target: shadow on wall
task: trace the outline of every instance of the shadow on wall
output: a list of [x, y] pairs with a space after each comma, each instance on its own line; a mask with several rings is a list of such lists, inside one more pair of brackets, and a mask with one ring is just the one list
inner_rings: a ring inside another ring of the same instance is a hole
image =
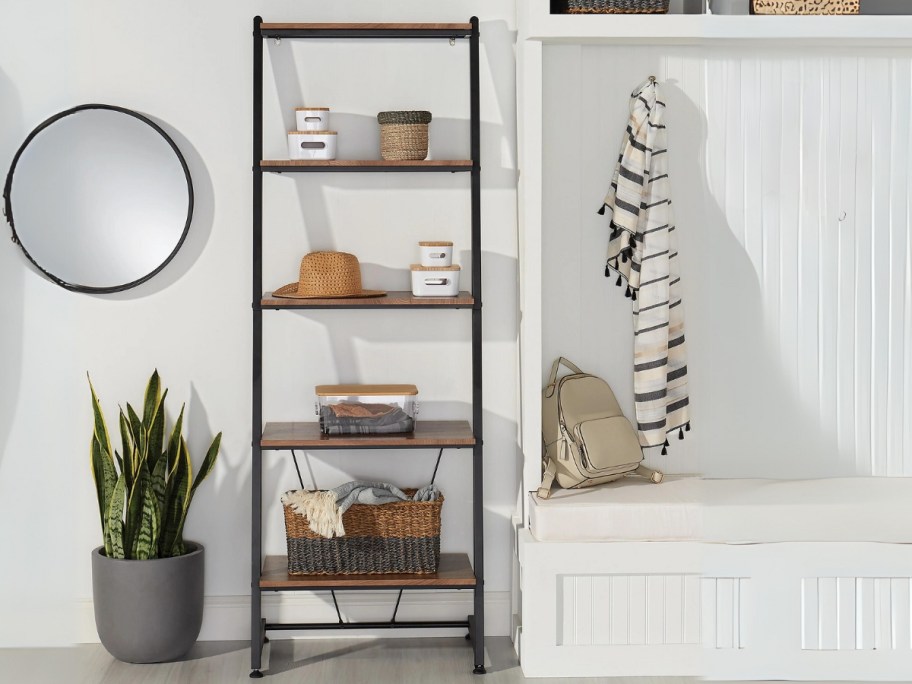
[[[184, 433], [187, 437], [195, 476], [216, 433], [222, 430], [224, 436], [216, 465], [209, 477], [196, 493], [186, 523], [185, 539], [201, 542], [206, 548], [207, 557], [205, 582], [207, 595], [230, 594], [236, 593], [236, 588], [249, 583], [249, 556], [245, 550], [248, 545], [250, 525], [250, 450], [243, 447], [239, 454], [231, 451], [230, 425], [211, 427], [205, 404], [195, 385], [191, 382], [189, 399], [187, 403]], [[264, 460], [264, 473], [271, 466]], [[278, 467], [273, 461], [272, 468]], [[177, 416], [168, 416], [172, 420]]]
[[[22, 354], [22, 335], [24, 311], [23, 270], [22, 265], [29, 262], [17, 247], [11, 242], [0, 240], [0, 290], [3, 294], [0, 300], [0, 359], [3, 363], [0, 367], [0, 467], [7, 450], [7, 444], [15, 416], [21, 376]], [[0, 140], [0, 156], [3, 181], [17, 149], [28, 133], [24, 126], [20, 99], [17, 90], [4, 72], [0, 69], [0, 121], [4, 121], [4, 134]], [[9, 225], [4, 221], [5, 235], [11, 235]]]
[[[767, 326], [768, 318], [756, 270], [742, 244], [734, 236], [723, 212], [710, 191], [705, 168], [705, 147], [709, 132], [706, 117], [672, 80], [665, 84], [673, 126], [669, 128], [669, 147], [674, 151], [671, 174], [674, 180], [674, 166], [702, 169], [698, 196], [705, 198], [700, 223], [687, 221], [688, 216], [675, 216], [679, 224], [688, 223], [686, 232], [679, 239], [684, 277], [691, 281], [688, 291], [701, 299], [699, 306], [685, 304], [694, 429], [699, 431], [701, 471], [713, 477], [756, 477], [789, 478], [846, 476], [856, 474], [850, 465], [838, 462], [835, 436], [824, 433], [817, 416], [799, 401], [794, 380], [786, 375], [777, 345], [771, 341]], [[712, 435], [738, 436], [734, 441], [714, 444]]]
[[213, 228], [215, 206], [212, 180], [204, 160], [194, 145], [179, 131], [156, 117], [143, 113], [164, 129], [172, 139], [185, 158], [192, 179], [194, 196], [194, 209], [190, 228], [183, 244], [172, 260], [164, 269], [149, 280], [134, 288], [116, 293], [92, 295], [103, 299], [128, 300], [139, 299], [163, 291], [177, 282], [191, 269], [201, 256], [209, 240]]

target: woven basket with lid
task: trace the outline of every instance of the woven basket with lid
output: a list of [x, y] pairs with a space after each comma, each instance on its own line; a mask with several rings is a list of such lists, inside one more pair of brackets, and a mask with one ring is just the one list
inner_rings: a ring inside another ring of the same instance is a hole
[[860, 13], [860, 0], [752, 0], [751, 9], [753, 14], [784, 15], [855, 15]]
[[426, 158], [428, 153], [428, 126], [432, 118], [431, 112], [418, 110], [414, 111], [387, 111], [378, 113], [378, 121], [380, 125], [381, 145], [381, 157], [385, 160], [422, 160]]

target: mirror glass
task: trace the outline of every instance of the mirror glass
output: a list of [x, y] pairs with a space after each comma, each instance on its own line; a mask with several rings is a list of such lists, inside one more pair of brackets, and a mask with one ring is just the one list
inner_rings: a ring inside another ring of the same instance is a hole
[[106, 105], [84, 105], [59, 114], [40, 125], [26, 140], [13, 161], [5, 187], [7, 218], [19, 243], [28, 258], [54, 282], [69, 289], [90, 292], [115, 292], [140, 284], [161, 270], [179, 249], [189, 228], [193, 206], [192, 184], [186, 162], [174, 143], [158, 125], [136, 112]]

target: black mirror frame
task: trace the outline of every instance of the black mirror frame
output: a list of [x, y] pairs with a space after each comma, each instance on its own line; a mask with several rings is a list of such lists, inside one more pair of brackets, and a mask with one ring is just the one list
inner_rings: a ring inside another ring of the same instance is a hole
[[[43, 122], [30, 133], [15, 154], [6, 178], [3, 192], [4, 212], [12, 233], [11, 240], [19, 247], [30, 262], [52, 282], [70, 291], [98, 294], [121, 292], [135, 287], [154, 277], [174, 258], [186, 239], [192, 220], [194, 205], [194, 196], [192, 180], [186, 160], [172, 138], [155, 122], [136, 111], [117, 106], [104, 104], [84, 104], [59, 112]], [[16, 231], [10, 197], [15, 169], [21, 156], [32, 140], [45, 129], [61, 119], [84, 110], [107, 110], [129, 115], [151, 127], [167, 142], [174, 152], [184, 172], [188, 193], [188, 206], [186, 222], [180, 237], [175, 247], [162, 263], [149, 273], [138, 279], [121, 285], [97, 287], [68, 283], [49, 272], [36, 262], [22, 244]]]

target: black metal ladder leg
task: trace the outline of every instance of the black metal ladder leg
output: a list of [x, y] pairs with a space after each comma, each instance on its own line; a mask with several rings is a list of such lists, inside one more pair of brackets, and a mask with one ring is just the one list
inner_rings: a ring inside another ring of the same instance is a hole
[[254, 130], [252, 156], [253, 189], [252, 300], [253, 317], [252, 392], [252, 452], [251, 541], [251, 678], [263, 677], [261, 670], [263, 645], [265, 640], [265, 624], [261, 612], [260, 576], [262, 563], [262, 454], [260, 443], [262, 427], [262, 312], [260, 305], [262, 278], [262, 175], [259, 166], [262, 155], [263, 40], [260, 30], [262, 19], [257, 15], [253, 21], [253, 126]]
[[474, 593], [474, 615], [470, 622], [470, 632], [473, 648], [475, 674], [484, 674], [484, 551], [483, 448], [482, 339], [482, 276], [480, 150], [480, 99], [479, 20], [474, 15], [471, 19], [472, 30], [470, 41], [470, 97], [472, 169], [471, 180], [472, 260], [472, 290], [475, 303], [472, 313], [473, 432], [475, 439], [473, 450], [473, 564], [476, 582]]

